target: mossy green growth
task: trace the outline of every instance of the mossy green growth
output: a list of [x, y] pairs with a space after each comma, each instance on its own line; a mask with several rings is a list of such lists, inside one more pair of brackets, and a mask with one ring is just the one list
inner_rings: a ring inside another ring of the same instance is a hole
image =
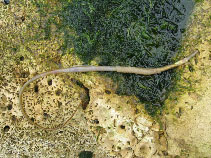
[[195, 0], [195, 3], [200, 3], [204, 1], [205, 0]]
[[[91, 61], [95, 59], [100, 59], [98, 65], [110, 65], [144, 67], [161, 67], [172, 63], [175, 56], [179, 51], [182, 34], [185, 30], [185, 25], [189, 15], [193, 7], [193, 1], [191, 0], [182, 1], [176, 0], [119, 0], [76, 0], [68, 1], [62, 0], [62, 7], [52, 14], [61, 17], [61, 23], [57, 24], [58, 30], [64, 32], [64, 38], [66, 42], [64, 45], [64, 49], [73, 46], [76, 54], [80, 57], [84, 64], [90, 64]], [[146, 103], [146, 108], [151, 114], [155, 114], [164, 102], [167, 93], [172, 84], [172, 79], [175, 75], [172, 70], [151, 76], [144, 76], [131, 74], [109, 73], [103, 73], [113, 78], [115, 82], [119, 84], [117, 92], [118, 94], [135, 95], [142, 101]], [[74, 30], [75, 34], [67, 31], [71, 29]], [[48, 35], [50, 32], [49, 27], [47, 29]]]

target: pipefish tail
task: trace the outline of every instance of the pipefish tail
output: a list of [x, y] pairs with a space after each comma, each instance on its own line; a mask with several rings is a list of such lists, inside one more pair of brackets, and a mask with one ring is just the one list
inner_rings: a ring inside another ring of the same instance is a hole
[[37, 127], [46, 130], [54, 130], [62, 127], [66, 125], [71, 118], [73, 117], [76, 112], [78, 108], [76, 108], [76, 109], [68, 120], [64, 122], [64, 123], [52, 128], [47, 128], [40, 125], [31, 120], [27, 113], [26, 113], [25, 109], [22, 104], [22, 96], [25, 89], [29, 84], [38, 79], [48, 75], [55, 74], [64, 73], [83, 72], [111, 72], [130, 73], [142, 75], [149, 75], [158, 74], [164, 71], [177, 67], [186, 63], [199, 52], [197, 49], [196, 51], [187, 57], [173, 64], [158, 68], [143, 68], [133, 67], [113, 66], [78, 66], [69, 68], [59, 69], [43, 73], [39, 74], [40, 75], [35, 76], [26, 82], [22, 87], [19, 92], [19, 105], [23, 115], [27, 120], [28, 122]]

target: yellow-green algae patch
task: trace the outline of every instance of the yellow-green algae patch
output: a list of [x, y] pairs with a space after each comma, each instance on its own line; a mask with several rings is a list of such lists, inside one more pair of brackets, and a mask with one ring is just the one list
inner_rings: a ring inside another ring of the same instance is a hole
[[188, 64], [180, 68], [181, 72], [181, 77], [176, 86], [174, 91], [170, 93], [169, 99], [166, 100], [165, 105], [167, 106], [165, 112], [163, 119], [163, 122], [166, 127], [167, 138], [168, 144], [168, 150], [169, 154], [176, 156], [187, 157], [211, 157], [211, 97], [211, 28], [211, 1], [205, 0], [201, 3], [197, 3], [196, 7], [192, 16], [192, 22], [189, 27], [188, 31], [183, 43], [183, 47], [185, 52], [189, 52], [195, 49], [199, 49], [200, 53], [197, 57]]

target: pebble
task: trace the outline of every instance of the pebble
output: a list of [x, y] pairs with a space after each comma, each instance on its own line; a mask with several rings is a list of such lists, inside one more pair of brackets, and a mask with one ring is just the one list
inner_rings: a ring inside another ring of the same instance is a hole
[[4, 2], [7, 6], [10, 2], [10, 0], [4, 0]]

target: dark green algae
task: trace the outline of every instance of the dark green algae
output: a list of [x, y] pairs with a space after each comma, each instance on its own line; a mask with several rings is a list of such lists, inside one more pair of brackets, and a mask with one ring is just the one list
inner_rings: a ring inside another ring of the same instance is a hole
[[[60, 1], [62, 8], [59, 8], [50, 15], [46, 23], [46, 24], [55, 23], [57, 27], [58, 32], [63, 32], [65, 42], [62, 48], [64, 53], [69, 47], [74, 47], [74, 53], [83, 61], [85, 65], [89, 65], [92, 60], [98, 59], [98, 65], [146, 67], [161, 67], [175, 62], [173, 59], [181, 49], [181, 41], [182, 35], [185, 31], [186, 24], [189, 16], [193, 8], [194, 4], [192, 0], [106, 0], [78, 0], [66, 1]], [[110, 77], [118, 84], [117, 93], [121, 95], [135, 95], [144, 103], [146, 108], [150, 114], [154, 114], [161, 108], [164, 101], [167, 96], [168, 92], [173, 85], [176, 73], [173, 69], [159, 74], [150, 76], [146, 76], [131, 74], [109, 73], [100, 73]], [[46, 38], [47, 40], [51, 32], [49, 25], [46, 25]], [[62, 22], [58, 23], [53, 21], [53, 16], [59, 16]], [[41, 2], [37, 1], [36, 3], [38, 7], [42, 6]], [[68, 30], [74, 30], [74, 34]], [[42, 14], [46, 12], [41, 9], [42, 10]]]

